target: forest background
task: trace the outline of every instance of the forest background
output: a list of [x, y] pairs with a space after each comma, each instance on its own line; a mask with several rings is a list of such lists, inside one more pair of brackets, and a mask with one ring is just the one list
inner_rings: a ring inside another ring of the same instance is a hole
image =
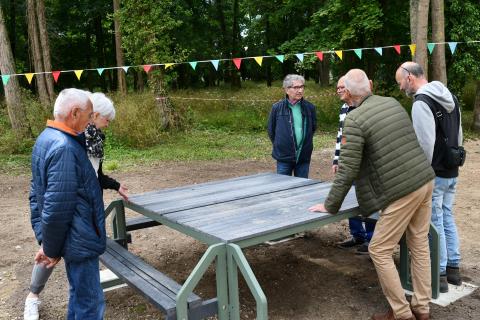
[[[412, 101], [400, 93], [394, 78], [395, 70], [404, 61], [415, 59], [428, 70], [429, 80], [442, 80], [461, 99], [463, 123], [467, 138], [477, 138], [480, 131], [480, 2], [476, 0], [273, 0], [269, 1], [249, 0], [108, 0], [25, 0], [0, 0], [0, 69], [4, 86], [0, 90], [0, 171], [15, 172], [28, 169], [30, 151], [36, 136], [44, 129], [46, 119], [50, 118], [56, 94], [63, 88], [74, 87], [107, 93], [115, 102], [118, 116], [107, 131], [107, 169], [166, 160], [253, 159], [269, 156], [269, 142], [265, 132], [266, 122], [272, 103], [282, 98], [281, 80], [288, 73], [300, 73], [307, 79], [306, 98], [316, 104], [320, 127], [315, 147], [332, 146], [340, 102], [334, 95], [337, 78], [351, 68], [362, 68], [373, 81], [375, 93], [395, 97], [409, 110]], [[232, 62], [232, 58], [243, 58], [240, 69]], [[68, 71], [53, 79], [53, 70]], [[453, 51], [446, 42], [459, 42]], [[400, 53], [393, 49], [396, 44], [402, 44]], [[408, 47], [416, 43], [415, 55]], [[84, 70], [79, 77], [73, 70]], [[384, 47], [381, 54], [373, 48]], [[333, 52], [342, 50], [342, 58]], [[252, 57], [263, 57], [261, 63]], [[322, 59], [315, 52], [324, 52]], [[27, 75], [34, 72], [33, 81]]]

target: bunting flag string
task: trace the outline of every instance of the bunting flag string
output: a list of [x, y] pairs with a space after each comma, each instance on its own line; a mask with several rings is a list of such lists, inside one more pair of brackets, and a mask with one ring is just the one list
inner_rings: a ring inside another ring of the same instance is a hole
[[[154, 66], [164, 66], [166, 70], [177, 64], [183, 64], [188, 63], [195, 71], [198, 63], [211, 63], [217, 71], [221, 61], [232, 61], [236, 68], [240, 70], [243, 60], [255, 60], [257, 64], [261, 67], [264, 58], [276, 58], [281, 64], [288, 58], [295, 55], [299, 62], [304, 62], [305, 55], [315, 55], [320, 61], [324, 61], [325, 54], [335, 55], [343, 61], [344, 52], [353, 52], [359, 59], [363, 59], [363, 51], [368, 50], [374, 50], [378, 55], [383, 56], [384, 49], [393, 49], [399, 56], [402, 52], [402, 47], [408, 47], [413, 58], [416, 52], [416, 44], [394, 44], [396, 45], [366, 48], [342, 49], [323, 50], [319, 51], [287, 54], [289, 55], [282, 54], [262, 56], [257, 56], [241, 57], [229, 59], [213, 59], [198, 61], [167, 63], [157, 63], [153, 64], [94, 68], [89, 69], [63, 70], [39, 72], [5, 74], [1, 75], [3, 85], [6, 86], [12, 77], [24, 76], [30, 85], [34, 76], [44, 74], [51, 74], [57, 84], [61, 73], [66, 73], [73, 72], [79, 81], [84, 71], [96, 71], [100, 77], [105, 70], [123, 69], [126, 74], [130, 68], [142, 69], [148, 74]], [[479, 44], [480, 40], [467, 41], [427, 43], [427, 50], [431, 55], [434, 50], [437, 45], [448, 45], [452, 55], [454, 55], [459, 44]]]

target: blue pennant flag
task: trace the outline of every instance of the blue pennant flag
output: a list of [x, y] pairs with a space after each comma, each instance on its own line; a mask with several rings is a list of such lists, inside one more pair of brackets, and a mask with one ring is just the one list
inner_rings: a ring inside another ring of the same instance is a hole
[[219, 60], [210, 60], [216, 70], [218, 70], [219, 62]]
[[299, 54], [295, 54], [299, 61], [303, 62], [304, 58], [304, 54], [302, 53], [297, 53]]
[[449, 43], [450, 50], [453, 55], [456, 49], [456, 45], [457, 47], [458, 42], [449, 42], [448, 45]]
[[383, 48], [381, 47], [377, 47], [375, 48], [374, 48], [378, 54], [382, 56], [383, 54]]
[[129, 66], [123, 66], [122, 68], [125, 72], [126, 73], [127, 73], [129, 68], [131, 67]]

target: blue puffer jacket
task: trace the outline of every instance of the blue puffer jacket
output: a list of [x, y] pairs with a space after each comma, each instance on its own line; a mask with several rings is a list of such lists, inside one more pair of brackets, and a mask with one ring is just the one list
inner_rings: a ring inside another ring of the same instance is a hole
[[306, 100], [302, 99], [301, 104], [302, 120], [303, 118], [305, 132], [303, 145], [297, 161], [296, 156], [296, 140], [293, 125], [293, 118], [292, 111], [289, 107], [287, 97], [273, 105], [268, 122], [268, 133], [273, 146], [272, 153], [272, 157], [278, 161], [282, 162], [298, 162], [299, 163], [310, 162], [311, 156], [313, 149], [313, 136], [316, 129], [316, 117], [315, 106]]
[[32, 177], [30, 195], [31, 221], [37, 240], [42, 244], [44, 252], [48, 257], [62, 257], [67, 261], [78, 261], [99, 256], [105, 251], [106, 243], [105, 218], [101, 188], [93, 168], [87, 156], [85, 148], [85, 141], [83, 136], [74, 136], [57, 128], [47, 127], [38, 138], [32, 151]]

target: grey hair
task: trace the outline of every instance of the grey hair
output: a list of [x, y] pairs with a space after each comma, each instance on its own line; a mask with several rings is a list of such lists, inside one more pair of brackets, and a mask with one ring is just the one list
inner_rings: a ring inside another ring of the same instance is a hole
[[345, 88], [349, 91], [352, 96], [363, 96], [371, 94], [370, 82], [367, 76], [363, 70], [357, 69], [351, 69], [345, 76], [344, 82]]
[[105, 94], [98, 92], [91, 94], [91, 99], [93, 106], [93, 111], [98, 113], [109, 120], [113, 120], [115, 117], [115, 109], [112, 100], [108, 98]]
[[65, 118], [71, 111], [74, 107], [78, 107], [84, 111], [87, 107], [87, 106], [90, 101], [88, 93], [86, 91], [74, 88], [69, 88], [61, 91], [56, 99], [54, 106], [54, 118]]
[[291, 87], [294, 81], [299, 81], [303, 83], [304, 85], [305, 81], [305, 80], [303, 76], [296, 74], [290, 74], [286, 76], [283, 81], [283, 88], [286, 88]]
[[416, 77], [419, 78], [420, 78], [424, 77], [424, 73], [423, 69], [418, 63], [414, 62], [406, 62], [400, 66], [405, 76], [409, 74], [411, 74]]

